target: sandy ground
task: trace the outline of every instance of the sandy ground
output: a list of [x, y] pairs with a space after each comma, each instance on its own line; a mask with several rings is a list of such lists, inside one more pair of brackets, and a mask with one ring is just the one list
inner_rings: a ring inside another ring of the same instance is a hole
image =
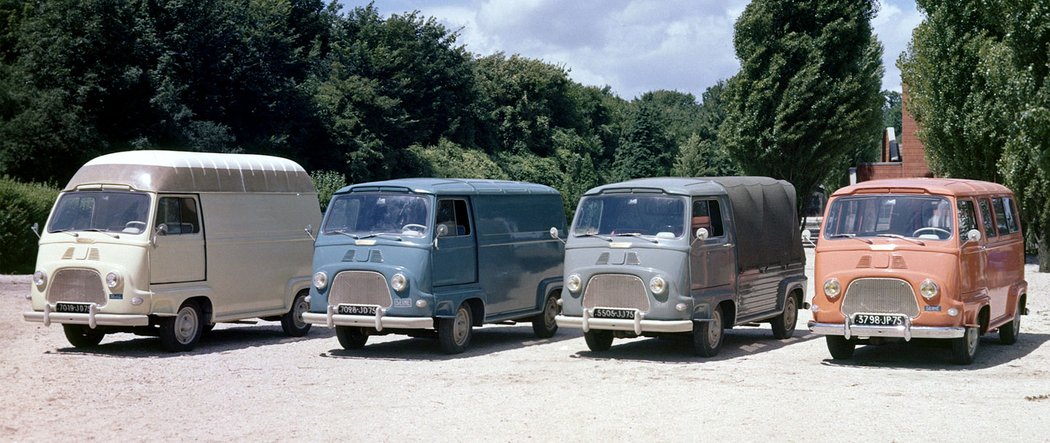
[[609, 353], [589, 353], [580, 332], [563, 330], [551, 340], [535, 339], [528, 324], [477, 328], [470, 350], [459, 356], [442, 355], [435, 341], [397, 336], [373, 337], [360, 352], [343, 351], [330, 330], [316, 327], [306, 338], [284, 338], [277, 323], [221, 325], [188, 354], [165, 354], [156, 339], [125, 334], [109, 335], [97, 349], [86, 352], [69, 347], [60, 328], [22, 322], [21, 312], [27, 308], [28, 277], [0, 277], [0, 441], [154, 440], [175, 437], [198, 440], [483, 441], [667, 441], [1050, 441], [1050, 302], [1046, 297], [1050, 275], [1037, 273], [1029, 264], [1030, 314], [1022, 319], [1022, 336], [1014, 346], [999, 345], [996, 333], [983, 336], [976, 363], [963, 367], [949, 364], [949, 350], [934, 343], [859, 347], [852, 362], [832, 362], [822, 339], [806, 332], [807, 310], [802, 313], [794, 338], [774, 341], [767, 326], [734, 328], [717, 358], [694, 358], [687, 343], [655, 339], [617, 340]]

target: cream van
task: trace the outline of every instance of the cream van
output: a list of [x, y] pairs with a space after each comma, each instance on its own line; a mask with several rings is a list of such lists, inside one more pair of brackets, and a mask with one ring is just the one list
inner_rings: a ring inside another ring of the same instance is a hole
[[194, 347], [203, 333], [218, 323], [254, 318], [280, 321], [286, 335], [304, 336], [312, 325], [302, 322], [301, 315], [308, 307], [312, 242], [310, 231], [321, 221], [318, 200], [309, 175], [294, 161], [269, 156], [161, 151], [133, 151], [103, 155], [84, 164], [60, 194], [40, 237], [38, 257], [30, 297], [33, 309], [24, 313], [25, 321], [62, 324], [68, 342], [77, 347], [96, 346], [107, 333], [123, 332], [158, 336], [169, 351], [187, 351]]

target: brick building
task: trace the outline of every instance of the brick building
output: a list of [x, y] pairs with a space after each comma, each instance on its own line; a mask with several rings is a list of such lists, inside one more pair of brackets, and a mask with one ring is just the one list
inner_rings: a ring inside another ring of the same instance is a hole
[[[902, 133], [899, 142], [893, 128], [887, 128], [884, 132], [882, 147], [881, 161], [877, 162], [858, 164], [856, 168], [856, 181], [860, 182], [869, 180], [894, 178], [933, 177], [926, 160], [924, 146], [917, 136], [918, 127], [914, 118], [907, 110], [907, 105], [902, 107]], [[902, 95], [902, 100], [906, 105], [908, 99], [907, 88], [905, 84]]]

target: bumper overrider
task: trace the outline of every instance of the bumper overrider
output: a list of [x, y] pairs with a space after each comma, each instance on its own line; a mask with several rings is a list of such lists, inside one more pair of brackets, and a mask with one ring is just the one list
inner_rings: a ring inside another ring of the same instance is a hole
[[339, 326], [347, 326], [373, 328], [381, 332], [384, 328], [395, 329], [434, 329], [434, 320], [430, 317], [409, 317], [387, 316], [387, 309], [376, 306], [375, 315], [359, 315], [337, 314], [337, 306], [328, 305], [326, 313], [303, 313], [302, 318], [307, 323], [330, 327]]
[[885, 337], [902, 338], [906, 341], [916, 338], [949, 339], [963, 337], [965, 333], [965, 327], [949, 327], [917, 326], [913, 325], [910, 318], [906, 318], [903, 325], [890, 326], [886, 325], [879, 326], [873, 325], [859, 325], [851, 324], [850, 318], [846, 318], [843, 323], [821, 323], [813, 321], [808, 321], [808, 328], [812, 333], [820, 335], [827, 335], [842, 336], [847, 339], [854, 337], [862, 338]]
[[578, 328], [586, 332], [592, 329], [603, 330], [628, 331], [640, 336], [644, 332], [688, 332], [693, 330], [693, 320], [646, 320], [644, 312], [636, 312], [633, 319], [594, 318], [593, 310], [603, 308], [584, 308], [581, 316], [574, 316], [560, 315], [556, 316], [556, 322], [559, 327]]
[[45, 303], [43, 311], [27, 311], [23, 313], [24, 320], [28, 322], [41, 322], [48, 327], [52, 323], [88, 325], [92, 330], [98, 326], [148, 326], [150, 322], [148, 315], [126, 314], [112, 314], [100, 313], [97, 303], [88, 303], [88, 313], [56, 312], [50, 303]]

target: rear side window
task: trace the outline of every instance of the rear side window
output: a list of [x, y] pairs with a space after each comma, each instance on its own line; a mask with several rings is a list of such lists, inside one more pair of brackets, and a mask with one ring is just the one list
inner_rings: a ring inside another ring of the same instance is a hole
[[1002, 197], [998, 197], [993, 199], [993, 207], [995, 214], [998, 231], [1004, 235], [1010, 232], [1008, 222], [1007, 210]]
[[990, 208], [989, 200], [985, 199], [981, 199], [979, 203], [981, 215], [983, 221], [984, 235], [989, 238], [997, 236]]
[[1004, 233], [1014, 233], [1019, 231], [1019, 224], [1017, 219], [1016, 206], [1011, 198], [1007, 197], [995, 198], [993, 204], [995, 208], [999, 230]]
[[162, 224], [166, 226], [168, 235], [175, 235], [192, 234], [200, 232], [200, 226], [197, 208], [195, 200], [190, 197], [161, 197], [159, 200], [156, 221], [156, 226], [161, 226]]
[[720, 237], [724, 235], [724, 231], [723, 226], [719, 203], [717, 200], [698, 200], [693, 201], [691, 232], [695, 232], [699, 228], [705, 228], [709, 231], [710, 237]]
[[470, 235], [471, 231], [466, 200], [456, 199], [445, 199], [439, 201], [437, 215], [437, 226], [444, 226], [447, 230], [445, 236]]
[[1007, 203], [1008, 225], [1011, 233], [1020, 231], [1020, 215], [1015, 202], [1012, 198], [1005, 198]]

